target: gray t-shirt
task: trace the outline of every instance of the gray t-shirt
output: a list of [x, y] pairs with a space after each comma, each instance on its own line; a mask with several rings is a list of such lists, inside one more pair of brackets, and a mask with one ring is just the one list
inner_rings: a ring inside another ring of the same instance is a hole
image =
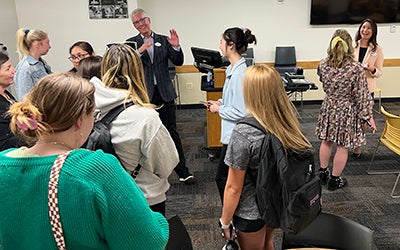
[[[247, 168], [258, 169], [259, 163], [259, 154], [262, 141], [265, 135], [262, 131], [246, 124], [237, 124], [233, 130], [224, 161], [229, 166], [246, 172]], [[254, 220], [261, 218], [258, 209], [255, 198], [256, 194], [255, 185], [246, 173], [243, 189], [237, 209], [236, 207], [235, 215], [243, 219]]]

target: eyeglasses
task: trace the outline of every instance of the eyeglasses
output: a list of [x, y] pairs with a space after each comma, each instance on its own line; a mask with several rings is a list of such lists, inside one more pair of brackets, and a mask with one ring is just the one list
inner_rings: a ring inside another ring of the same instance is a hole
[[144, 23], [145, 21], [148, 17], [144, 17], [138, 20], [139, 21], [135, 21], [134, 20], [133, 25], [136, 26], [140, 23]]
[[67, 58], [71, 61], [78, 60], [76, 59], [81, 60], [84, 58], [88, 55], [90, 54], [88, 53], [84, 53], [86, 54], [79, 54], [76, 56], [71, 55], [71, 56]]

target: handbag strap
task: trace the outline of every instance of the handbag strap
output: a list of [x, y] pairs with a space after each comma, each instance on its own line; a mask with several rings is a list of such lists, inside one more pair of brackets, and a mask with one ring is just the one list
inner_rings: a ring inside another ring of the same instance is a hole
[[60, 217], [58, 203], [58, 184], [60, 172], [63, 165], [68, 155], [72, 151], [69, 151], [59, 155], [56, 159], [53, 165], [51, 170], [49, 183], [48, 188], [48, 206], [49, 212], [50, 222], [55, 240], [57, 244], [58, 250], [64, 250], [66, 249], [64, 237]]

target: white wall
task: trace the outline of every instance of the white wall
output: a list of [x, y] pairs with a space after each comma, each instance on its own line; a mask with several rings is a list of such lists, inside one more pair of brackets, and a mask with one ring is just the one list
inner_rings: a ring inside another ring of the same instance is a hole
[[[18, 61], [18, 57], [16, 53], [15, 33], [18, 28], [16, 8], [15, 7], [15, 0], [1, 0], [0, 17], [0, 42], [4, 44], [7, 48], [8, 53], [11, 61], [13, 65], [16, 65]], [[15, 90], [13, 86], [12, 86], [7, 89], [15, 96]]]
[[[257, 37], [258, 42], [254, 49], [256, 62], [274, 62], [274, 48], [279, 45], [296, 45], [297, 61], [315, 61], [325, 57], [329, 39], [336, 28], [346, 28], [353, 36], [359, 25], [341, 25], [313, 26], [309, 25], [310, 0], [283, 0], [283, 4], [279, 4], [277, 0], [251, 0], [247, 1], [237, 0], [224, 1], [206, 0], [199, 1], [189, 0], [171, 0], [167, 1], [147, 0], [128, 0], [129, 13], [138, 6], [144, 8], [151, 17], [153, 30], [158, 33], [168, 34], [170, 28], [176, 29], [180, 37], [181, 44], [185, 54], [185, 65], [193, 64], [193, 58], [189, 48], [193, 46], [219, 50], [220, 36], [226, 28], [235, 26], [250, 28]], [[14, 64], [16, 64], [15, 31], [20, 27], [41, 29], [48, 32], [52, 48], [45, 58], [55, 71], [64, 71], [69, 69], [73, 66], [68, 60], [68, 49], [75, 41], [86, 40], [90, 42], [98, 54], [104, 54], [106, 43], [123, 41], [127, 38], [137, 33], [129, 19], [120, 19], [94, 20], [88, 18], [88, 0], [1, 0], [0, 17], [0, 41], [6, 44], [9, 49]], [[205, 96], [200, 90], [200, 73], [178, 74], [182, 103], [196, 103]], [[385, 58], [400, 58], [400, 51], [397, 46], [400, 39], [400, 31], [398, 25], [395, 33], [389, 33], [390, 24], [379, 24], [378, 42], [383, 46]], [[378, 84], [383, 84], [387, 89], [383, 88], [383, 96], [400, 96], [400, 90], [395, 83], [400, 77], [398, 66], [388, 70], [384, 69], [384, 75]], [[318, 91], [314, 92], [309, 91], [305, 95], [305, 99], [323, 99], [323, 93]], [[305, 72], [314, 78], [315, 73], [312, 69]], [[186, 89], [186, 83], [193, 83], [193, 89]]]
[[[16, 10], [18, 18], [18, 26], [22, 28], [40, 29], [48, 33], [50, 41], [52, 47], [48, 54], [44, 57], [51, 66], [53, 71], [65, 71], [72, 68], [72, 64], [67, 58], [69, 54], [68, 50], [71, 45], [78, 40], [82, 40], [90, 42], [94, 48], [95, 52], [102, 55], [105, 51], [105, 44], [112, 42], [123, 42], [127, 38], [137, 33], [129, 19], [89, 19], [88, 8], [88, 0], [37, 0], [33, 1], [29, 0], [15, 0]], [[129, 14], [137, 5], [137, 0], [128, 0], [128, 8]], [[15, 36], [16, 29], [11, 35]]]
[[[240, 0], [220, 1], [209, 0], [197, 1], [169, 0], [167, 4], [153, 0], [138, 0], [138, 6], [145, 9], [151, 17], [153, 31], [167, 35], [170, 28], [176, 29], [180, 37], [182, 47], [185, 53], [185, 64], [193, 64], [193, 58], [189, 47], [193, 46], [219, 50], [219, 43], [221, 35], [226, 28], [237, 26], [251, 29], [257, 38], [257, 45], [253, 46], [256, 62], [273, 62], [275, 53], [274, 48], [280, 45], [296, 45], [297, 61], [318, 61], [326, 56], [326, 50], [333, 32], [338, 28], [346, 28], [353, 37], [359, 25], [323, 25], [313, 26], [309, 25], [311, 0], [284, 0], [282, 5], [276, 0], [256, 0], [244, 1]], [[181, 99], [181, 104], [196, 104], [200, 100], [204, 100], [206, 94], [200, 90], [200, 74], [178, 74]], [[400, 58], [400, 51], [397, 46], [400, 39], [400, 31], [398, 25], [395, 33], [389, 33], [390, 24], [378, 24], [378, 42], [384, 49], [385, 58]], [[400, 67], [384, 68], [384, 75], [377, 81], [382, 90], [382, 97], [400, 97], [400, 89], [396, 83], [400, 76]], [[314, 69], [305, 70], [306, 78], [318, 84], [319, 90], [304, 92], [304, 100], [323, 100], [324, 93]], [[189, 90], [186, 83], [194, 87]]]
[[[335, 25], [313, 26], [309, 25], [311, 0], [284, 0], [282, 5], [276, 0], [251, 0], [247, 1], [239, 0], [222, 1], [208, 0], [197, 1], [169, 0], [167, 5], [164, 1], [148, 0], [138, 0], [138, 5], [146, 10], [152, 19], [152, 27], [155, 32], [167, 34], [170, 28], [177, 29], [185, 54], [185, 64], [193, 64], [193, 58], [190, 51], [191, 46], [208, 48], [219, 50], [220, 37], [226, 28], [238, 26], [251, 29], [257, 38], [257, 44], [254, 48], [255, 62], [274, 62], [274, 48], [279, 45], [295, 45], [296, 47], [298, 61], [312, 61], [319, 60], [325, 56], [329, 41], [335, 29], [340, 28], [346, 28], [353, 36], [359, 25]], [[395, 33], [389, 33], [389, 24], [379, 24], [378, 42], [383, 46], [386, 58], [400, 58], [400, 52], [398, 42], [400, 38], [400, 29]]]
[[6, 45], [8, 53], [14, 66], [18, 61], [18, 57], [15, 52], [16, 50], [15, 33], [18, 27], [17, 19], [17, 15], [15, 5], [15, 0], [1, 0], [0, 17], [0, 42]]

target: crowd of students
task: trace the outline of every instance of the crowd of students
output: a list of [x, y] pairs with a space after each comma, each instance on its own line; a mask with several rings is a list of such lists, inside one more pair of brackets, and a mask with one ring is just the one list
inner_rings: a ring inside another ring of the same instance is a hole
[[[195, 184], [195, 178], [186, 165], [182, 144], [176, 126], [175, 100], [176, 94], [168, 74], [168, 60], [177, 65], [183, 65], [183, 53], [176, 30], [171, 30], [169, 36], [156, 34], [150, 27], [151, 19], [144, 10], [135, 8], [130, 17], [139, 34], [126, 40], [137, 42], [137, 51], [128, 44], [112, 44], [103, 56], [96, 55], [92, 46], [87, 41], [78, 41], [69, 48], [73, 68], [64, 73], [52, 73], [51, 68], [43, 58], [51, 48], [48, 35], [43, 31], [20, 28], [17, 32], [17, 44], [20, 60], [15, 69], [6, 54], [0, 51], [0, 151], [0, 194], [3, 198], [0, 208], [4, 223], [0, 223], [0, 244], [2, 249], [27, 249], [34, 245], [39, 249], [55, 249], [57, 245], [49, 221], [47, 200], [50, 171], [58, 155], [68, 153], [60, 175], [58, 187], [59, 210], [66, 246], [72, 249], [164, 249], [168, 240], [168, 224], [165, 218], [166, 194], [170, 186], [168, 178], [174, 169], [183, 184]], [[259, 167], [258, 154], [264, 134], [244, 124], [236, 125], [239, 120], [248, 115], [253, 116], [266, 130], [275, 135], [286, 149], [299, 151], [312, 149], [311, 145], [301, 132], [294, 107], [287, 97], [277, 70], [264, 65], [247, 66], [241, 55], [256, 39], [249, 29], [233, 28], [226, 29], [221, 38], [220, 49], [229, 62], [221, 100], [208, 100], [205, 104], [209, 112], [218, 113], [222, 120], [221, 139], [223, 146], [216, 176], [216, 181], [223, 208], [220, 223], [224, 238], [231, 239], [230, 224], [235, 224], [241, 249], [273, 249], [273, 230], [261, 220], [255, 198], [255, 184], [247, 179], [246, 169]], [[347, 186], [347, 180], [341, 176], [347, 161], [348, 149], [354, 149], [355, 159], [361, 154], [360, 148], [365, 142], [365, 126], [377, 131], [372, 114], [374, 79], [382, 74], [383, 56], [382, 48], [376, 42], [377, 26], [370, 18], [361, 23], [354, 42], [346, 30], [340, 29], [335, 31], [328, 46], [327, 55], [318, 65], [318, 73], [326, 96], [322, 104], [315, 133], [321, 141], [319, 174], [322, 184], [327, 184], [330, 191]], [[92, 130], [95, 110], [105, 116], [113, 107], [133, 101], [110, 125], [111, 139], [118, 158], [99, 151], [92, 152], [81, 148]], [[337, 145], [332, 171], [328, 170], [333, 144]], [[130, 175], [138, 165], [142, 166], [135, 181]], [[15, 83], [16, 98], [6, 89]]]

